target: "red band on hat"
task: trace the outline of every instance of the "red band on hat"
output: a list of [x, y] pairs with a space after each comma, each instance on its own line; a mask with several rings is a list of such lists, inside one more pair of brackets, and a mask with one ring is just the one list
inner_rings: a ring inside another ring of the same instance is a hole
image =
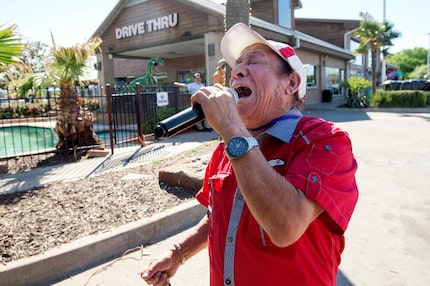
[[296, 54], [295, 53], [295, 52], [293, 48], [289, 46], [282, 48], [278, 51], [286, 58], [286, 59]]

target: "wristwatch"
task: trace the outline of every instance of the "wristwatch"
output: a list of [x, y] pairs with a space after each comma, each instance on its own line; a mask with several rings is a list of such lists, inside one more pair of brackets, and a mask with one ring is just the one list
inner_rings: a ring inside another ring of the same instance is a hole
[[257, 140], [253, 137], [233, 136], [229, 141], [227, 144], [226, 148], [225, 148], [227, 156], [230, 160], [234, 159], [238, 159], [243, 157], [247, 155], [250, 150], [254, 147], [258, 147], [259, 145]]

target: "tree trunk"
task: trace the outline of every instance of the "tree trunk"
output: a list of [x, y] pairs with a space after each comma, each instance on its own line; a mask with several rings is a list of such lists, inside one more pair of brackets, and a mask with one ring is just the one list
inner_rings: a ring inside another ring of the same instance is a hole
[[372, 95], [374, 95], [376, 91], [377, 83], [376, 85], [377, 81], [376, 67], [377, 63], [377, 51], [371, 50], [371, 60], [372, 78]]
[[[249, 17], [251, 5], [249, 0], [227, 0], [226, 7], [226, 11], [225, 20], [226, 30], [230, 29], [233, 25], [240, 22], [249, 25]], [[231, 75], [231, 68], [227, 64], [226, 69], [226, 86], [228, 86]]]
[[235, 24], [241, 22], [247, 24], [249, 24], [249, 16], [251, 5], [249, 0], [228, 0], [226, 4], [226, 29], [232, 28], [231, 27]]
[[79, 99], [79, 95], [76, 91], [75, 88], [67, 84], [61, 85], [61, 94], [58, 100], [58, 119], [55, 130], [59, 138], [56, 148], [68, 150], [83, 146], [88, 146], [99, 145], [103, 143], [96, 135], [93, 128], [93, 119], [92, 114], [83, 108], [83, 104]]

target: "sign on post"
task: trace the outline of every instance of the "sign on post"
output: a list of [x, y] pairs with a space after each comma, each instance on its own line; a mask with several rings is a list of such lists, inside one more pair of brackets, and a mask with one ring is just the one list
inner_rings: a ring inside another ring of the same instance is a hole
[[158, 107], [163, 106], [167, 106], [169, 104], [168, 99], [168, 92], [157, 92], [157, 105]]

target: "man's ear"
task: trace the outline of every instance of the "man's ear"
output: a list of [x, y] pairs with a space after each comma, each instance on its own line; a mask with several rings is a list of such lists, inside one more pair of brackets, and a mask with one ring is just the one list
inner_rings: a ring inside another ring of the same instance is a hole
[[298, 90], [301, 82], [300, 75], [296, 72], [294, 72], [289, 75], [290, 79], [288, 82], [288, 84], [286, 87], [287, 90], [285, 91], [291, 94], [295, 94]]

